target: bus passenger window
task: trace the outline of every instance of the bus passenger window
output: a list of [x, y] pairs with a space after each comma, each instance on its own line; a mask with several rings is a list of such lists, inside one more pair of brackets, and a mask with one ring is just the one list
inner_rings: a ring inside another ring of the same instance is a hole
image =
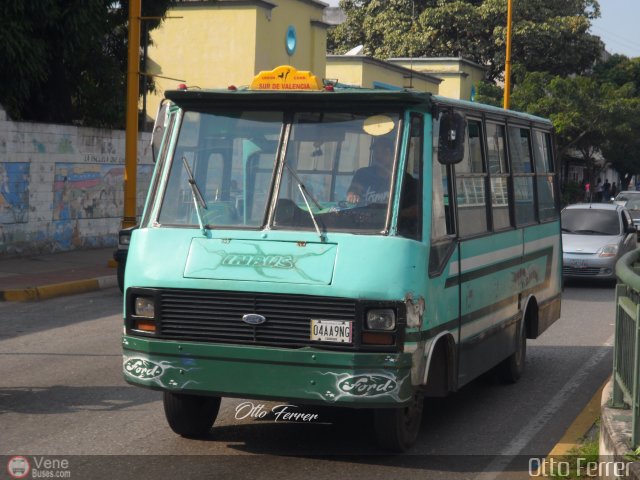
[[533, 184], [533, 171], [531, 157], [531, 143], [530, 132], [527, 128], [517, 127], [509, 127], [508, 131], [509, 139], [509, 148], [513, 178], [516, 225], [525, 225], [535, 222], [536, 218]]
[[468, 136], [465, 143], [465, 151], [464, 160], [455, 166], [457, 192], [458, 226], [461, 236], [469, 236], [487, 232], [488, 228], [485, 184], [487, 175], [484, 167], [481, 129], [481, 123], [472, 119], [468, 123]]
[[536, 169], [536, 184], [538, 199], [538, 212], [540, 221], [551, 220], [558, 218], [557, 203], [554, 187], [554, 173], [551, 155], [551, 143], [550, 134], [545, 132], [534, 130], [533, 138], [534, 154]]
[[486, 137], [489, 172], [490, 176], [491, 198], [493, 227], [493, 231], [505, 229], [511, 226], [511, 221], [509, 209], [509, 192], [508, 185], [509, 173], [507, 167], [507, 162], [505, 136], [505, 126], [487, 122], [486, 125]]

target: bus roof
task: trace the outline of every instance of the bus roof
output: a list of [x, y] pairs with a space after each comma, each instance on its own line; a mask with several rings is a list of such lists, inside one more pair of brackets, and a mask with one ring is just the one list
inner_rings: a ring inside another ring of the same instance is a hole
[[525, 122], [533, 122], [547, 124], [550, 128], [552, 125], [551, 121], [545, 118], [513, 110], [505, 110], [502, 108], [480, 103], [456, 99], [435, 95], [433, 97], [433, 102], [440, 106], [446, 106], [468, 110], [479, 111], [488, 115], [491, 116], [491, 114], [502, 117], [506, 115], [509, 118], [518, 119]]
[[423, 92], [416, 92], [404, 90], [394, 90], [351, 88], [344, 88], [336, 86], [333, 91], [323, 90], [291, 91], [257, 90], [240, 89], [236, 90], [172, 90], [164, 92], [166, 97], [181, 107], [198, 110], [212, 108], [216, 109], [235, 106], [239, 103], [246, 103], [257, 108], [277, 108], [282, 109], [286, 105], [302, 105], [306, 108], [316, 106], [329, 109], [334, 105], [341, 110], [345, 106], [368, 108], [374, 105], [378, 107], [400, 107], [424, 105], [428, 108], [432, 105], [431, 94]]
[[165, 96], [182, 108], [199, 111], [212, 109], [217, 110], [233, 107], [237, 108], [239, 104], [246, 104], [256, 109], [288, 109], [284, 105], [304, 106], [304, 108], [320, 108], [324, 110], [338, 109], [343, 110], [345, 106], [352, 108], [370, 109], [374, 104], [376, 108], [396, 108], [421, 106], [429, 110], [435, 106], [442, 108], [450, 107], [483, 113], [489, 116], [507, 117], [529, 123], [533, 122], [552, 126], [551, 122], [547, 119], [533, 115], [483, 104], [440, 96], [429, 93], [409, 90], [392, 90], [336, 86], [331, 90], [282, 91], [241, 89], [211, 90], [192, 89], [188, 90], [167, 90]]

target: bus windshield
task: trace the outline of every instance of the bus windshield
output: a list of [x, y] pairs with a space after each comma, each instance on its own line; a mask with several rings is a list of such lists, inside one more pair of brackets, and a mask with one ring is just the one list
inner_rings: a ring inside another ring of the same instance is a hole
[[333, 231], [351, 231], [359, 233], [373, 233], [384, 231], [391, 197], [396, 145], [399, 128], [399, 113], [377, 112], [303, 112], [292, 114], [275, 111], [247, 111], [212, 113], [186, 111], [183, 116], [157, 221], [164, 226], [196, 226], [201, 222], [207, 228], [261, 228], [267, 225], [274, 229]]

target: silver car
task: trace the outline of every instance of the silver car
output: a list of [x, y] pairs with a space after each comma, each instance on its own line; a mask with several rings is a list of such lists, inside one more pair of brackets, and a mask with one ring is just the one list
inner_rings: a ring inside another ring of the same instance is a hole
[[629, 212], [637, 229], [640, 229], [640, 191], [622, 191], [615, 197], [614, 202], [615, 203], [625, 207]]
[[563, 278], [574, 278], [615, 279], [615, 264], [621, 256], [636, 248], [636, 229], [629, 213], [623, 206], [616, 204], [577, 204], [566, 207], [561, 213], [563, 252]]

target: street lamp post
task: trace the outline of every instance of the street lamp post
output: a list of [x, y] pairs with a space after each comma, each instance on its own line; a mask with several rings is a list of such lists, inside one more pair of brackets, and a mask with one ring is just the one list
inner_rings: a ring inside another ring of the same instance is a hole
[[138, 120], [139, 74], [139, 60], [141, 0], [130, 0], [129, 5], [128, 57], [127, 86], [125, 156], [124, 199], [124, 214], [122, 224], [123, 228], [135, 226], [137, 205], [136, 196], [137, 154]]
[[508, 0], [507, 7], [507, 24], [506, 47], [505, 72], [504, 93], [504, 109], [509, 109], [510, 105], [511, 76], [511, 48], [512, 26], [512, 0]]

